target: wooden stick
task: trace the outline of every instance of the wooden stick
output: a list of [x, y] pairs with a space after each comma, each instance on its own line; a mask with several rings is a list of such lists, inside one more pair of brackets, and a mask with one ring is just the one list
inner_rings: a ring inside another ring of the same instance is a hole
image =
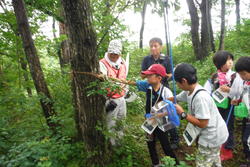
[[110, 79], [110, 80], [124, 84], [130, 85], [135, 83], [132, 81], [126, 81], [111, 77], [101, 74], [90, 72], [83, 72], [73, 71], [72, 73], [87, 75], [90, 75], [102, 80], [106, 80]]

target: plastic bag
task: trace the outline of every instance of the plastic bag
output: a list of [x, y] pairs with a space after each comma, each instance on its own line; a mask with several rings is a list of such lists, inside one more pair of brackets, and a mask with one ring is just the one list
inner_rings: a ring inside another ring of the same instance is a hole
[[176, 109], [174, 105], [171, 101], [167, 100], [164, 100], [164, 102], [168, 103], [167, 107], [166, 105], [168, 114], [167, 117], [168, 115], [168, 120], [172, 123], [173, 123], [174, 126], [178, 126], [180, 125], [180, 121], [179, 116], [177, 113]]
[[229, 100], [230, 99], [226, 98], [220, 103], [215, 100], [214, 100], [217, 107], [221, 108], [226, 109], [229, 107]]
[[234, 113], [235, 116], [239, 118], [244, 118], [248, 117], [248, 110], [245, 104], [243, 103], [241, 103], [237, 106], [235, 106]]

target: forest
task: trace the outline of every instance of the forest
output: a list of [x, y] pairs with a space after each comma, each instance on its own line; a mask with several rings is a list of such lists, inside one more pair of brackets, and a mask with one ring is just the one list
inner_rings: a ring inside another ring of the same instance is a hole
[[[127, 101], [126, 118], [117, 121], [116, 129], [123, 129], [123, 136], [109, 131], [106, 121], [107, 113], [106, 96], [109, 91], [114, 91], [120, 88], [119, 84], [104, 77], [100, 79], [101, 70], [99, 66], [99, 60], [104, 59], [109, 49], [110, 41], [118, 39], [122, 44], [122, 58], [130, 63], [126, 67], [128, 71], [127, 80], [141, 80], [141, 65], [144, 57], [151, 53], [150, 42], [146, 39], [156, 37], [145, 32], [151, 21], [147, 19], [147, 15], [153, 15], [163, 20], [162, 31], [163, 42], [162, 53], [169, 56], [173, 66], [185, 62], [193, 65], [197, 69], [198, 81], [202, 86], [217, 70], [213, 62], [213, 57], [217, 51], [225, 50], [233, 54], [235, 63], [240, 57], [250, 56], [250, 4], [249, 0], [0, 0], [0, 167], [143, 167], [148, 167], [152, 165], [147, 145], [145, 131], [140, 127], [145, 120], [146, 94], [138, 91], [136, 87], [128, 86], [129, 93], [137, 97], [131, 101]], [[187, 124], [187, 120], [181, 120], [181, 124], [177, 129], [179, 136], [179, 146], [174, 151], [180, 163], [176, 164], [175, 160], [165, 155], [158, 141], [156, 145], [161, 163], [160, 167], [195, 167], [196, 143], [189, 147], [182, 136]], [[234, 123], [234, 141], [233, 158], [221, 162], [224, 167], [239, 167], [246, 160], [241, 139], [242, 133], [242, 118], [236, 117]], [[136, 21], [138, 29], [136, 35], [124, 21], [136, 19], [130, 15], [137, 15], [140, 19]], [[177, 87], [174, 81], [169, 77], [170, 90], [180, 93], [181, 89]], [[173, 24], [178, 24], [183, 31], [174, 37]], [[113, 145], [110, 141], [111, 138], [119, 139], [119, 145]], [[183, 108], [187, 110], [187, 104], [180, 103]], [[186, 16], [174, 17], [182, 12]], [[152, 29], [158, 25], [149, 25]], [[138, 39], [131, 40], [131, 36]]]

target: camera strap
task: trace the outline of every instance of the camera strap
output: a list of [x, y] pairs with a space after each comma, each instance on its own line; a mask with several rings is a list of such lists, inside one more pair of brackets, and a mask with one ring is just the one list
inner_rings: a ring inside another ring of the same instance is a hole
[[[156, 101], [155, 102], [156, 105], [159, 100], [162, 94], [162, 92], [164, 87], [161, 83], [160, 91], [158, 92], [160, 92], [158, 96]], [[150, 111], [152, 109], [153, 105], [152, 106], [153, 101], [152, 103], [153, 99], [152, 100], [153, 96], [153, 89], [151, 86], [151, 90], [149, 91], [151, 91], [150, 102]]]

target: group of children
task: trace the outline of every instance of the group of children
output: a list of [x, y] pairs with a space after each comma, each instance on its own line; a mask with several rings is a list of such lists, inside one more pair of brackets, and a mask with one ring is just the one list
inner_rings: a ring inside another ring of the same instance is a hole
[[[189, 144], [196, 140], [198, 144], [198, 149], [196, 155], [196, 167], [213, 167], [211, 166], [221, 167], [221, 159], [224, 160], [228, 158], [221, 156], [221, 149], [233, 150], [234, 144], [234, 139], [233, 135], [234, 125], [234, 115], [232, 111], [232, 105], [236, 106], [244, 102], [249, 114], [250, 112], [250, 57], [241, 57], [235, 65], [236, 73], [232, 71], [234, 57], [231, 53], [224, 51], [218, 51], [213, 58], [213, 61], [218, 71], [210, 78], [203, 88], [198, 82], [196, 69], [191, 64], [182, 63], [176, 66], [173, 74], [178, 87], [183, 90], [181, 93], [176, 96], [177, 102], [186, 102], [188, 105], [188, 112], [185, 112], [183, 108], [177, 104], [175, 105], [177, 113], [178, 113], [181, 119], [186, 119], [188, 123], [183, 135], [188, 140]], [[125, 84], [136, 85], [139, 91], [142, 91], [146, 93], [146, 113], [150, 113], [152, 106], [165, 99], [173, 101], [175, 99], [170, 89], [164, 86], [161, 81], [166, 75], [166, 70], [161, 64], [154, 64], [141, 73], [146, 76], [147, 80], [132, 82], [134, 81], [121, 81]], [[167, 135], [168, 132], [163, 132], [157, 127], [147, 138], [147, 143], [153, 166], [160, 166], [160, 161], [158, 158], [156, 147], [156, 137], [159, 140], [165, 154], [175, 159], [178, 165], [179, 161], [171, 147]], [[247, 118], [243, 118], [243, 122], [242, 137], [243, 149], [246, 156], [246, 164], [242, 164], [242, 167], [250, 167], [250, 137], [250, 113]], [[227, 94], [227, 99], [224, 106], [214, 100], [211, 94], [218, 89]], [[158, 117], [165, 117], [165, 114], [159, 113]]]

